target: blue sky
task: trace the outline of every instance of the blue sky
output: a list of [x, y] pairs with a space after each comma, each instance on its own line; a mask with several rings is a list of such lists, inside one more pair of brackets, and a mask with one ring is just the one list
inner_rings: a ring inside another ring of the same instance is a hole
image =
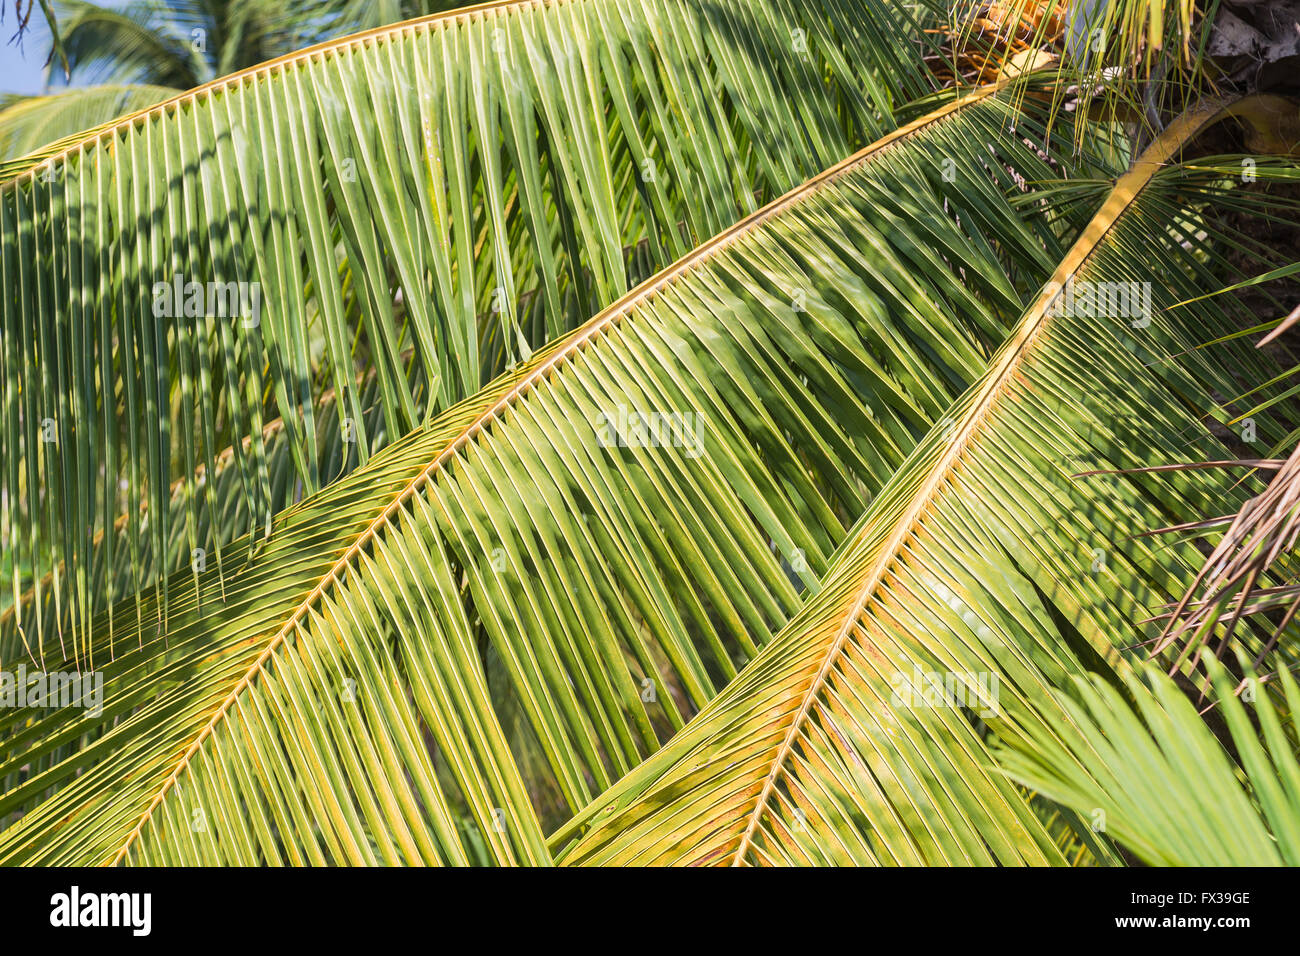
[[44, 64], [48, 51], [48, 31], [39, 12], [34, 13], [22, 41], [21, 47], [11, 41], [15, 28], [12, 8], [6, 3], [6, 16], [0, 24], [0, 93], [42, 93], [44, 82]]

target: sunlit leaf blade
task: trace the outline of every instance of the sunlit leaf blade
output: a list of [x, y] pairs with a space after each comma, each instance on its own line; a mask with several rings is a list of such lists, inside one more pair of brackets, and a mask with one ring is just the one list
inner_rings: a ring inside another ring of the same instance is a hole
[[2, 862], [546, 862], [545, 833], [634, 767], [705, 705], [814, 590], [847, 529], [951, 401], [981, 375], [994, 348], [1084, 221], [1065, 206], [1046, 218], [1038, 206], [1008, 202], [1007, 193], [1070, 170], [1073, 160], [1033, 144], [1042, 126], [991, 87], [951, 101], [709, 241], [578, 330], [277, 518], [274, 535], [226, 577], [224, 603], [213, 570], [200, 575], [203, 615], [191, 586], [176, 586], [169, 629], [159, 630], [148, 598], [140, 630], [119, 629], [111, 661], [102, 617], [94, 654], [105, 679], [102, 719], [61, 711], [35, 721], [3, 714]]
[[[108, 126], [6, 178], [0, 189], [4, 409], [0, 457], [16, 466], [4, 477], [9, 539], [24, 549], [14, 566], [51, 583], [61, 638], [74, 627], [84, 642], [91, 613], [157, 579], [166, 620], [167, 579], [141, 555], [141, 536], [159, 556], [172, 538], [169, 489], [183, 477], [188, 550], [204, 549], [219, 566], [229, 539], [199, 540], [200, 506], [194, 475], [229, 446], [243, 475], [249, 531], [264, 530], [273, 515], [266, 454], [258, 438], [266, 422], [279, 417], [295, 471], [308, 494], [322, 485], [316, 404], [332, 388], [359, 460], [461, 398], [547, 340], [573, 327], [700, 241], [892, 128], [895, 105], [929, 90], [912, 12], [877, 0], [826, 0], [810, 6], [779, 0], [726, 0], [705, 6], [674, 0], [580, 0], [554, 3], [501, 3], [387, 28], [313, 48], [198, 89]], [[97, 594], [89, 580], [97, 535], [132, 560], [128, 591]], [[358, 367], [372, 369], [382, 427], [371, 429], [357, 382]]]
[[[1205, 470], [1078, 477], [1079, 472], [1187, 460], [1189, 446], [1226, 459], [1212, 424], [1231, 420], [1215, 396], [1232, 395], [1234, 375], [1266, 381], [1274, 364], [1239, 339], [1205, 352], [1194, 347], [1235, 327], [1234, 317], [1202, 304], [1164, 311], [1216, 286], [1199, 239], [1180, 231], [1178, 197], [1199, 175], [1167, 164], [1193, 136], [1224, 114], [1222, 104], [1209, 102], [1175, 122], [1114, 188], [981, 381], [956, 403], [876, 499], [812, 597], [789, 624], [685, 730], [556, 834], [552, 844], [566, 864], [1042, 864], [1066, 862], [1035, 803], [994, 767], [988, 736], [1012, 739], [1058, 711], [1054, 691], [1079, 675], [1125, 671], [1151, 606], [1189, 581], [1202, 556], [1192, 545], [1161, 547], [1129, 531], [1211, 512], [1225, 500], [1221, 482]], [[1114, 858], [1103, 837], [1077, 818], [1073, 826], [1101, 861]]]

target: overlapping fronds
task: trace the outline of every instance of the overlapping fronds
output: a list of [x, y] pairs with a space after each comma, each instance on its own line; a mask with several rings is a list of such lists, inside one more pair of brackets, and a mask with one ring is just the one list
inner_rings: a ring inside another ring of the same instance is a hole
[[[1289, 457], [1186, 463], [1185, 467], [1219, 469], [1230, 475], [1242, 468], [1261, 469], [1269, 484], [1234, 513], [1215, 512], [1174, 527], [1151, 530], [1152, 534], [1203, 535], [1211, 542], [1204, 564], [1184, 593], [1161, 616], [1164, 626], [1154, 646], [1159, 653], [1176, 645], [1175, 665], [1208, 645], [1221, 657], [1239, 628], [1255, 628], [1267, 635], [1251, 666], [1261, 668], [1276, 649], [1280, 667], [1295, 667], [1296, 650], [1288, 645], [1288, 635], [1296, 633], [1300, 594], [1295, 578], [1295, 544], [1300, 532], [1300, 448], [1295, 447], [1300, 431], [1294, 428], [1265, 453], [1272, 454], [1291, 446]], [[1239, 401], [1252, 401], [1234, 424], [1245, 432], [1253, 429], [1256, 418], [1280, 402], [1300, 394], [1300, 386], [1294, 384], [1297, 368], [1293, 363], [1266, 385], [1286, 386], [1276, 395], [1252, 386]], [[1290, 263], [1215, 293], [1221, 295], [1284, 280], [1300, 272], [1300, 264]], [[1286, 313], [1258, 343], [1258, 347], [1268, 346], [1300, 318], [1300, 308], [1273, 299], [1273, 314]], [[1275, 220], [1296, 212], [1297, 201], [1277, 198]], [[1295, 179], [1295, 168], [1269, 169], [1270, 178]], [[1283, 351], [1282, 360], [1294, 363], [1293, 353]], [[1259, 335], [1260, 330], [1252, 327], [1239, 335]]]
[[[892, 127], [892, 107], [928, 89], [911, 10], [875, 0], [677, 2], [673, 0], [560, 0], [495, 4], [389, 27], [308, 50], [211, 84], [42, 153], [22, 172], [9, 168], [0, 201], [1, 448], [5, 543], [15, 550], [15, 597], [24, 571], [52, 589], [60, 630], [74, 626], [84, 640], [90, 615], [124, 593], [95, 594], [89, 578], [96, 546], [130, 556], [133, 591], [158, 580], [166, 612], [166, 569], [145, 565], [143, 536], [158, 556], [172, 536], [168, 503], [174, 481], [182, 478], [188, 546], [223, 563], [222, 540], [199, 540], [200, 517], [196, 475], [227, 447], [234, 448], [251, 526], [266, 531], [273, 514], [262, 428], [277, 417], [306, 494], [334, 477], [320, 472], [318, 397], [331, 388], [357, 460], [430, 418], [544, 341], [588, 318], [645, 275]], [[373, 369], [380, 424], [370, 426], [358, 384], [357, 366]]]
[[[170, 488], [163, 561], [156, 561], [153, 554], [154, 538], [147, 509], [142, 509], [138, 519], [141, 527], [138, 556], [122, 548], [114, 549], [101, 532], [92, 539], [89, 583], [94, 595], [132, 593], [136, 563], [170, 568], [190, 566], [199, 572], [209, 565], [204, 553], [194, 554], [185, 520], [191, 508], [186, 480], [178, 478]], [[197, 540], [205, 542], [236, 539], [254, 518], [243, 482], [245, 477], [236, 466], [233, 446], [215, 456], [212, 473], [201, 463], [195, 477]], [[22, 594], [17, 604], [0, 611], [0, 661], [11, 661], [35, 654], [42, 657], [41, 648], [72, 649], [70, 640], [61, 645], [52, 572]], [[265, 424], [260, 435], [267, 463], [266, 486], [271, 511], [276, 514], [302, 499], [303, 491], [281, 418]], [[319, 400], [316, 421], [320, 473], [340, 476], [356, 463], [352, 445], [355, 432], [341, 427], [333, 392], [325, 392]], [[376, 384], [372, 374], [362, 386], [365, 425], [377, 429], [381, 410], [375, 398]], [[115, 520], [119, 532], [128, 524], [125, 512]], [[128, 619], [139, 621], [136, 607], [127, 612]], [[33, 604], [38, 598], [43, 603], [39, 615]], [[246, 438], [242, 443], [245, 454], [252, 441]], [[37, 620], [43, 622], [43, 631], [34, 627]], [[132, 504], [123, 496], [122, 505]]]
[[174, 593], [169, 627], [156, 625], [154, 597], [110, 634], [101, 616], [93, 660], [104, 679], [102, 716], [63, 710], [35, 720], [0, 714], [3, 745], [0, 862], [548, 862], [544, 833], [645, 759], [714, 696], [819, 583], [847, 529], [950, 402], [983, 373], [989, 357], [1084, 221], [1069, 209], [1007, 199], [1071, 168], [1071, 157], [1043, 149], [1041, 120], [989, 87], [949, 102], [718, 236], [571, 334], [277, 518], [273, 535], [221, 582], [212, 568]]
[[1005, 771], [1113, 836], [1145, 863], [1155, 866], [1300, 866], [1300, 768], [1297, 764], [1295, 715], [1300, 711], [1300, 691], [1291, 675], [1282, 673], [1275, 699], [1260, 686], [1243, 655], [1238, 662], [1252, 691], [1249, 702], [1238, 697], [1237, 679], [1208, 650], [1202, 655], [1216, 692], [1215, 704], [1234, 752], [1227, 752], [1181, 689], [1152, 665], [1127, 679], [1128, 697], [1102, 679], [1080, 680], [1072, 696], [1062, 699], [1063, 713], [998, 758]]
[[[1212, 102], [1175, 122], [1115, 188], [1025, 315], [983, 380], [958, 401], [882, 491], [813, 595], [790, 623], [683, 732], [554, 835], [553, 846], [566, 863], [881, 864], [1046, 864], [1066, 861], [1038, 801], [996, 769], [988, 740], [1011, 741], [1060, 713], [1054, 691], [1091, 672], [1113, 677], [1128, 670], [1153, 605], [1191, 580], [1202, 554], [1186, 542], [1158, 545], [1131, 532], [1206, 513], [1224, 502], [1222, 481], [1202, 470], [1079, 477], [1080, 472], [1224, 456], [1221, 425], [1233, 417], [1216, 398], [1236, 394], [1234, 376], [1265, 382], [1277, 368], [1238, 336], [1231, 310], [1191, 300], [1219, 286], [1204, 222], [1189, 223], [1183, 197], [1200, 173], [1167, 164], [1196, 133], [1223, 114]], [[1072, 828], [1097, 860], [1115, 859], [1103, 835], [1076, 818]], [[1266, 444], [1285, 430], [1279, 421], [1259, 420], [1259, 439]]]
[[[1220, 654], [1241, 626], [1264, 626], [1270, 635], [1257, 653], [1252, 666], [1259, 668], [1292, 626], [1300, 606], [1300, 590], [1289, 567], [1300, 530], [1299, 480], [1300, 450], [1295, 451], [1284, 461], [1259, 462], [1271, 473], [1268, 487], [1242, 505], [1235, 514], [1209, 516], [1188, 524], [1160, 530], [1166, 533], [1210, 533], [1223, 531], [1194, 580], [1165, 616], [1164, 627], [1155, 646], [1158, 652], [1177, 645], [1176, 663], [1209, 645], [1217, 645]], [[1295, 660], [1293, 648], [1287, 656]]]
[[[1217, 20], [1235, 20], [1219, 3], [1199, 4], [1192, 0], [1085, 0], [975, 0], [951, 4], [948, 23], [935, 29], [943, 37], [941, 50], [928, 55], [938, 75], [946, 80], [975, 82], [1023, 62], [1054, 56], [1058, 80], [1052, 95], [1061, 116], [1121, 119], [1142, 143], [1199, 98], [1216, 93], [1225, 73], [1215, 61]], [[1081, 121], [1076, 128], [1081, 133], [1087, 126]]]
[[0, 181], [30, 166], [22, 157], [55, 142], [65, 141], [101, 124], [104, 116], [118, 116], [146, 108], [172, 96], [176, 91], [152, 85], [115, 85], [66, 90], [42, 95], [0, 97]]

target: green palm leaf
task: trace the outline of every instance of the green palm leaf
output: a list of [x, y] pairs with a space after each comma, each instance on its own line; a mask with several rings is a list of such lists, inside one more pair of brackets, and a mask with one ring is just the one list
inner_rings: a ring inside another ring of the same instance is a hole
[[[137, 562], [166, 569], [191, 565], [201, 571], [207, 562], [194, 560], [186, 519], [192, 509], [187, 480], [179, 477], [170, 488], [164, 525], [167, 530], [162, 561], [155, 560], [150, 513], [142, 509], [138, 516], [141, 531], [137, 554], [122, 548], [114, 549], [101, 531], [92, 539], [89, 584], [95, 595], [132, 593]], [[236, 539], [253, 521], [255, 514], [232, 446], [215, 456], [211, 473], [202, 463], [196, 471], [194, 492], [195, 536], [201, 542]], [[32, 649], [59, 646], [60, 636], [58, 610], [52, 572], [26, 591], [0, 615], [0, 661], [16, 660]], [[303, 485], [296, 471], [283, 419], [268, 421], [260, 435], [267, 463], [266, 486], [270, 509], [274, 515], [302, 499]], [[322, 474], [343, 474], [355, 457], [351, 433], [340, 424], [335, 393], [327, 390], [318, 401], [316, 420], [319, 467]], [[362, 406], [365, 410], [364, 426], [378, 428], [382, 412], [376, 399], [377, 383], [371, 374], [362, 385]], [[128, 515], [124, 511], [113, 524], [120, 534], [127, 526]], [[137, 608], [129, 608], [126, 616], [137, 621]], [[246, 454], [251, 442], [245, 438], [242, 449]], [[131, 506], [123, 491], [121, 505]], [[43, 623], [43, 630], [36, 632], [35, 621]], [[39, 613], [34, 605], [39, 598], [42, 606]]]
[[99, 628], [93, 657], [106, 678], [103, 718], [60, 713], [35, 722], [0, 716], [6, 750], [0, 813], [20, 816], [0, 837], [0, 862], [470, 862], [478, 845], [496, 862], [549, 861], [544, 834], [639, 763], [710, 700], [819, 584], [848, 527], [956, 395], [977, 378], [1029, 291], [1050, 273], [1079, 217], [1007, 201], [1006, 193], [1071, 167], [1071, 158], [1033, 146], [1043, 127], [991, 87], [949, 102], [723, 233], [571, 334], [276, 519], [275, 533], [222, 584], [212, 569], [175, 593], [168, 629], [156, 626], [154, 598], [144, 599], [139, 627]]
[[[390, 27], [312, 48], [195, 90], [8, 168], [0, 206], [0, 268], [3, 274], [0, 445], [7, 539], [38, 581], [49, 574], [61, 629], [73, 625], [84, 640], [90, 614], [125, 594], [94, 595], [88, 580], [96, 541], [130, 557], [133, 592], [155, 578], [167, 596], [165, 570], [143, 564], [138, 502], [147, 504], [151, 553], [167, 551], [170, 487], [183, 477], [189, 550], [210, 550], [221, 565], [225, 540], [200, 541], [196, 474], [228, 446], [243, 477], [250, 529], [266, 529], [273, 515], [262, 427], [279, 417], [295, 470], [308, 494], [335, 476], [321, 473], [316, 401], [331, 387], [355, 439], [353, 464], [461, 398], [548, 339], [574, 326], [698, 242], [891, 128], [893, 108], [929, 88], [911, 15], [889, 3], [827, 1], [810, 8], [780, 0], [730, 0], [703, 8], [673, 0], [585, 0], [559, 3], [504, 3]], [[372, 427], [355, 377], [358, 363], [374, 369], [380, 424]]]
[[[1222, 503], [1222, 487], [1203, 472], [1075, 478], [1076, 472], [1186, 461], [1188, 447], [1220, 444], [1208, 424], [1232, 419], [1213, 396], [1234, 394], [1232, 370], [1267, 381], [1271, 363], [1235, 339], [1208, 353], [1195, 346], [1235, 327], [1224, 312], [1198, 305], [1165, 311], [1214, 287], [1204, 242], [1186, 231], [1184, 201], [1201, 190], [1202, 173], [1165, 165], [1191, 137], [1225, 114], [1221, 104], [1208, 104], [1173, 123], [1107, 198], [979, 384], [957, 402], [875, 500], [813, 596], [778, 637], [676, 739], [581, 813], [553, 839], [562, 861], [570, 863], [697, 863], [1042, 864], [1066, 862], [1038, 801], [994, 770], [989, 735], [1011, 741], [1060, 712], [1052, 691], [1089, 672], [1122, 673], [1153, 604], [1179, 592], [1201, 561], [1189, 544], [1160, 549], [1128, 532], [1210, 512]], [[1149, 311], [1064, 306], [1063, 290], [1129, 282], [1148, 283]], [[1072, 827], [1099, 860], [1113, 859], [1110, 849], [1082, 820]]]
[[1110, 833], [1147, 864], [1157, 866], [1300, 866], [1300, 768], [1296, 765], [1294, 716], [1300, 708], [1300, 690], [1289, 672], [1281, 670], [1272, 695], [1255, 678], [1244, 655], [1238, 657], [1254, 699], [1249, 705], [1235, 694], [1237, 681], [1209, 651], [1201, 653], [1216, 692], [1215, 714], [1236, 754], [1231, 757], [1182, 690], [1158, 669], [1149, 666], [1126, 680], [1129, 697], [1100, 679], [1078, 681], [1075, 697], [1062, 699], [1063, 714], [997, 757], [1007, 773]]
[[55, 142], [84, 138], [84, 131], [101, 125], [104, 116], [115, 116], [143, 109], [173, 95], [177, 91], [154, 85], [119, 85], [115, 84], [74, 89], [36, 96], [8, 95], [0, 98], [0, 180], [8, 179], [31, 165], [30, 161], [19, 158]]

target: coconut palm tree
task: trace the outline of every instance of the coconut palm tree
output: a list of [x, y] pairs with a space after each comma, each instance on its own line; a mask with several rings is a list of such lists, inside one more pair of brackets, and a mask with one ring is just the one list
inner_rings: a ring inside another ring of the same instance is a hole
[[[13, 608], [0, 619], [0, 693], [1, 863], [998, 864], [1295, 861], [1296, 762], [1290, 619], [1243, 613], [1232, 656], [1201, 655], [1169, 632], [1222, 530], [1203, 516], [1251, 505], [1299, 421], [1290, 351], [1253, 342], [1288, 313], [1290, 251], [1260, 240], [1263, 229], [1297, 222], [1294, 101], [1230, 83], [1194, 48], [1215, 26], [1186, 6], [1105, 4], [1080, 23], [1050, 6], [979, 11], [981, 23], [942, 7], [857, 0], [568, 0], [504, 3], [379, 28], [233, 75], [5, 167], [0, 204], [0, 461]], [[1165, 808], [1170, 801], [1250, 839], [1190, 841]], [[1285, 587], [1286, 559], [1256, 569], [1259, 587]]]

